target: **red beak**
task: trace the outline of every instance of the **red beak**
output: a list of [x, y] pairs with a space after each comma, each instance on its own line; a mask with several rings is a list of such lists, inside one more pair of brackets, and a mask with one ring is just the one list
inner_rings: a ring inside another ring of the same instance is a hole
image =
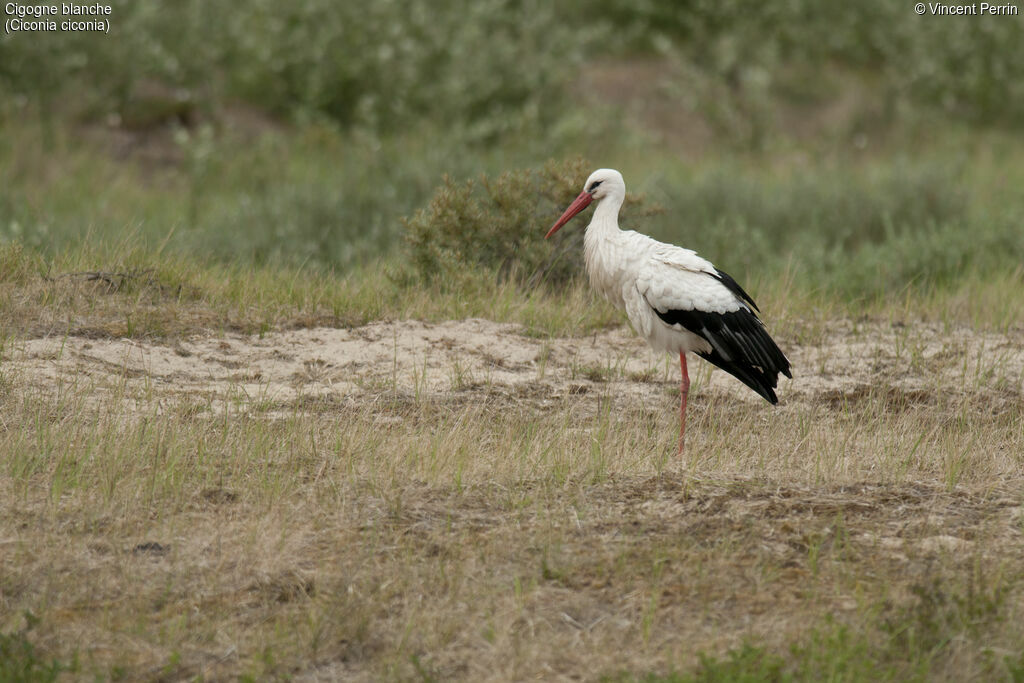
[[578, 213], [588, 206], [593, 200], [592, 195], [584, 191], [573, 201], [558, 220], [546, 234], [545, 239], [550, 237], [562, 227]]

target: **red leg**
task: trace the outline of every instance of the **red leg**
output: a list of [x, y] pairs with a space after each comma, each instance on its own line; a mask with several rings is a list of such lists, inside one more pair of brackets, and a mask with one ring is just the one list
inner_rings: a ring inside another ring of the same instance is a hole
[[688, 372], [685, 352], [680, 352], [681, 378], [680, 397], [681, 395], [679, 446], [678, 453], [682, 454], [684, 447], [684, 442], [686, 422], [686, 411], [690, 381], [688, 376]]

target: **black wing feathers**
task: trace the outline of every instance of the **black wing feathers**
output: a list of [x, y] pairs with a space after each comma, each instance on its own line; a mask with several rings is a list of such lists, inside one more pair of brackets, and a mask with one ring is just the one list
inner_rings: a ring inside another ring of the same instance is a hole
[[[772, 404], [778, 403], [775, 391], [779, 373], [791, 378], [790, 364], [753, 311], [744, 307], [735, 311], [720, 313], [695, 310], [670, 310], [663, 312], [654, 309], [658, 316], [669, 325], [677, 324], [708, 341], [712, 348], [710, 352], [699, 353], [703, 358], [736, 377]], [[741, 300], [747, 302], [757, 310], [753, 300], [731, 277], [718, 270], [717, 278]]]
[[755, 311], [760, 313], [760, 310], [750, 295], [729, 275], [722, 271], [715, 269], [715, 277], [719, 280], [734, 294], [742, 300], [750, 304]]

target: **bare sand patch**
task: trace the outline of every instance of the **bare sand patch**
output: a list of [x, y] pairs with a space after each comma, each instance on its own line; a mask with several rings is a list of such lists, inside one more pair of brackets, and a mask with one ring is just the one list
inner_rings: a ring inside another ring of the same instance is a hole
[[[252, 335], [195, 336], [167, 344], [128, 339], [98, 339], [72, 336], [28, 339], [10, 343], [4, 358], [4, 369], [34, 386], [56, 386], [59, 381], [93, 382], [97, 387], [128, 387], [169, 399], [231, 394], [243, 400], [286, 403], [305, 397], [357, 400], [362, 396], [391, 390], [430, 399], [456, 392], [507, 390], [509, 396], [529, 396], [541, 400], [588, 393], [603, 384], [622, 401], [646, 401], [672, 390], [679, 378], [676, 360], [650, 351], [628, 328], [622, 327], [580, 337], [547, 339], [527, 336], [519, 326], [474, 319], [433, 324], [416, 321], [385, 321], [351, 329], [311, 328]], [[861, 400], [877, 387], [884, 387], [892, 403], [927, 402], [966, 391], [983, 393], [995, 402], [1020, 399], [1024, 362], [1024, 334], [980, 333], [968, 328], [945, 329], [937, 325], [862, 323], [840, 320], [809, 340], [779, 339], [793, 365], [794, 380], [781, 379], [779, 394], [782, 405], [797, 402], [838, 403]], [[761, 400], [733, 378], [694, 357], [694, 395], [714, 394], [757, 403]]]

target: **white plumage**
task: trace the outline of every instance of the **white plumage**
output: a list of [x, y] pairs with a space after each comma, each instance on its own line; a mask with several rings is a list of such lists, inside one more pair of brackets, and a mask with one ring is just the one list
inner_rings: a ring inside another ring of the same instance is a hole
[[625, 310], [634, 328], [656, 350], [680, 355], [682, 373], [680, 451], [683, 447], [686, 405], [689, 385], [685, 354], [692, 351], [735, 376], [772, 403], [778, 402], [774, 392], [779, 372], [791, 378], [789, 363], [772, 339], [756, 314], [757, 308], [750, 296], [730, 277], [691, 250], [659, 242], [643, 234], [618, 229], [618, 213], [625, 197], [625, 185], [620, 173], [612, 169], [598, 169], [588, 178], [581, 193], [548, 232], [548, 238], [593, 201], [598, 203], [584, 237], [584, 253], [586, 268], [592, 285], [615, 305]]

